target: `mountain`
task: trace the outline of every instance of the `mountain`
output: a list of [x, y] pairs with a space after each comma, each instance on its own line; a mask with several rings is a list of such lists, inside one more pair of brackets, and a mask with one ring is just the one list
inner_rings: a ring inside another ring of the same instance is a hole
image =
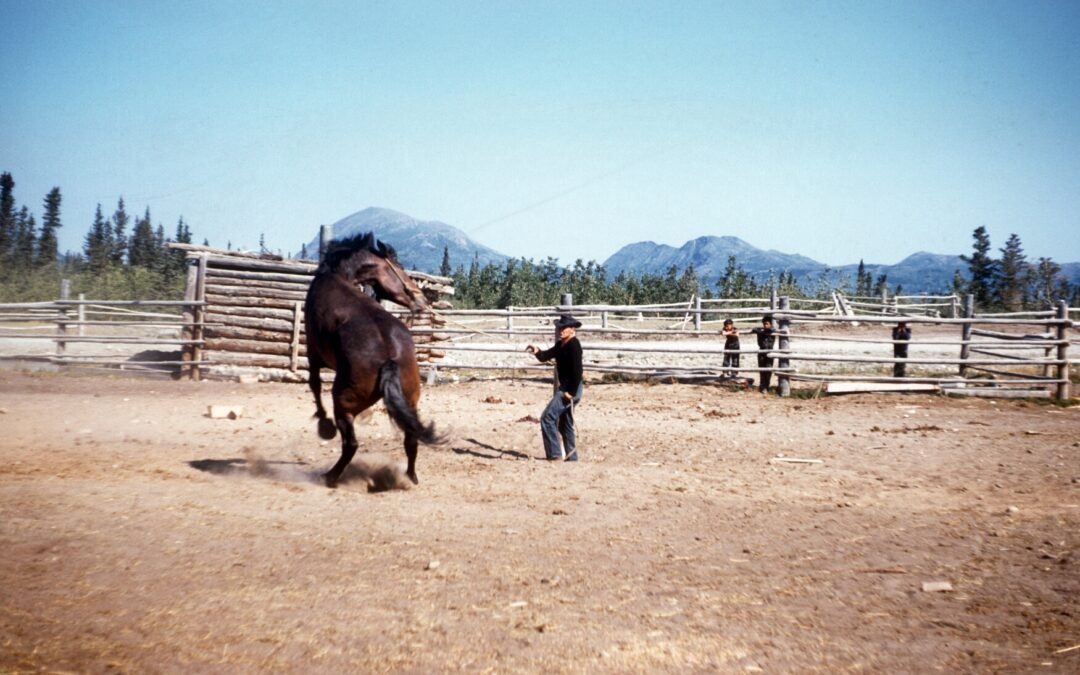
[[[853, 286], [858, 266], [854, 264], [833, 268], [801, 255], [759, 249], [736, 237], [701, 237], [687, 242], [678, 248], [651, 242], [639, 242], [625, 246], [605, 261], [604, 265], [612, 277], [622, 271], [636, 273], [664, 274], [672, 264], [681, 272], [691, 263], [707, 285], [714, 286], [723, 273], [730, 255], [734, 255], [739, 266], [760, 282], [767, 280], [770, 271], [777, 276], [783, 272], [791, 272], [803, 288], [811, 289], [824, 271], [834, 282], [847, 278]], [[879, 274], [886, 274], [891, 287], [901, 284], [907, 292], [938, 291], [949, 288], [956, 270], [967, 273], [967, 265], [957, 256], [918, 252], [893, 265], [866, 264], [864, 269], [876, 279]]]
[[770, 269], [776, 272], [791, 271], [799, 279], [815, 275], [825, 268], [823, 264], [801, 255], [784, 253], [773, 250], [761, 250], [736, 237], [728, 236], [719, 237], [705, 236], [687, 242], [678, 248], [652, 242], [640, 242], [623, 247], [604, 262], [610, 278], [624, 271], [636, 274], [664, 274], [673, 264], [680, 272], [692, 263], [697, 272], [707, 283], [712, 284], [722, 275], [730, 255], [736, 255], [737, 263], [748, 273], [766, 278]]
[[[394, 247], [404, 267], [423, 272], [438, 273], [442, 262], [444, 248], [448, 249], [450, 264], [453, 269], [462, 266], [468, 269], [475, 257], [482, 268], [490, 262], [502, 266], [509, 257], [473, 241], [459, 229], [438, 221], [419, 221], [405, 214], [385, 208], [370, 207], [341, 219], [331, 225], [333, 238], [342, 238], [372, 231], [379, 240]], [[319, 247], [319, 233], [306, 246], [306, 256], [315, 260]]]
[[[945, 291], [951, 287], [955, 272], [959, 270], [965, 279], [969, 276], [967, 264], [958, 256], [921, 252], [917, 252], [894, 265], [864, 264], [865, 270], [876, 280], [880, 274], [886, 274], [889, 285], [892, 289], [898, 285], [902, 286], [905, 292], [934, 292]], [[850, 279], [853, 286], [859, 265], [849, 265], [834, 268], [838, 276]]]
[[[831, 267], [802, 255], [760, 249], [734, 236], [704, 236], [688, 241], [678, 248], [649, 241], [632, 243], [624, 246], [604, 262], [610, 280], [623, 271], [634, 274], [664, 274], [673, 264], [680, 273], [691, 263], [706, 284], [713, 288], [723, 272], [729, 256], [734, 255], [739, 266], [761, 283], [766, 281], [770, 273], [791, 272], [800, 285], [812, 292], [824, 271], [833, 283], [854, 286], [858, 264]], [[482, 267], [490, 263], [502, 267], [509, 257], [474, 241], [458, 229], [440, 221], [419, 221], [405, 214], [389, 209], [370, 207], [341, 219], [332, 225], [333, 237], [338, 238], [371, 231], [381, 240], [393, 246], [406, 268], [438, 273], [444, 247], [448, 249], [452, 268], [469, 267], [475, 258]], [[967, 264], [957, 255], [916, 252], [894, 265], [866, 263], [864, 267], [873, 279], [884, 273], [891, 289], [900, 284], [907, 293], [946, 291], [950, 288], [956, 271], [968, 277]], [[1072, 285], [1080, 285], [1080, 263], [1060, 263], [1063, 277]], [[308, 257], [315, 258], [320, 239], [317, 234], [306, 246]]]

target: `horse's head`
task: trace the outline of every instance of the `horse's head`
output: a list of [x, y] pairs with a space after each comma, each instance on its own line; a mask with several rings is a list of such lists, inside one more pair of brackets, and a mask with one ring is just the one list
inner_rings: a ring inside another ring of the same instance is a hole
[[396, 253], [393, 248], [375, 239], [371, 232], [354, 237], [332, 242], [319, 269], [319, 273], [334, 272], [345, 275], [353, 284], [372, 286], [379, 300], [388, 300], [416, 311], [426, 310], [429, 306], [423, 293], [397, 260]]

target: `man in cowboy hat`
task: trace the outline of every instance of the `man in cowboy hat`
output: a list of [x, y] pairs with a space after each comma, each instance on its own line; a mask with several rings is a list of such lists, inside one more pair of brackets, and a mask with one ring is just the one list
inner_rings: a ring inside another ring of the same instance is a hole
[[[558, 339], [553, 347], [542, 351], [533, 344], [525, 349], [543, 363], [555, 358], [558, 381], [558, 389], [541, 416], [541, 429], [547, 460], [557, 460], [564, 457], [566, 461], [577, 461], [573, 408], [580, 401], [583, 391], [582, 347], [576, 337], [576, 331], [582, 324], [569, 315], [561, 315], [554, 325], [558, 333]], [[562, 438], [562, 447], [560, 447], [560, 434]]]

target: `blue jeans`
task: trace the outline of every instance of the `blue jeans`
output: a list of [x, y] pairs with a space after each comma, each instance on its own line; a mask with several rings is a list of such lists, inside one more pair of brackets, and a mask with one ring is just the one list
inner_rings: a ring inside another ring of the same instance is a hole
[[[573, 409], [569, 401], [565, 400], [560, 389], [552, 398], [542, 414], [540, 421], [543, 440], [547, 459], [554, 460], [563, 459], [562, 448], [565, 448], [567, 461], [577, 461], [576, 446], [576, 436], [573, 415]], [[573, 405], [579, 404], [583, 391], [583, 383], [579, 385], [573, 397]], [[560, 435], [563, 440], [560, 447]]]

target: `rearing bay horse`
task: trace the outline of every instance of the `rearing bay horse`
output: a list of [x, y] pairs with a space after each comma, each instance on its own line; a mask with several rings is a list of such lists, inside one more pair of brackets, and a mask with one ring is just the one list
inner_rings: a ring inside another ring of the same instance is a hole
[[[355, 415], [383, 399], [391, 418], [405, 434], [404, 445], [408, 463], [406, 473], [414, 484], [418, 484], [415, 467], [418, 443], [435, 444], [442, 442], [432, 424], [422, 424], [416, 409], [420, 394], [420, 379], [413, 340], [409, 329], [357, 286], [363, 284], [374, 288], [377, 299], [387, 299], [416, 311], [428, 308], [423, 294], [401, 267], [392, 248], [378, 241], [371, 232], [331, 243], [309, 287], [305, 304], [307, 355], [309, 363], [309, 385], [314, 396], [320, 437], [331, 440], [337, 430], [343, 435], [340, 460], [323, 476], [328, 487], [335, 487], [343, 471], [353, 458], [358, 446], [354, 426]], [[321, 399], [321, 368], [325, 367], [336, 371], [332, 387], [334, 421], [329, 420]]]

